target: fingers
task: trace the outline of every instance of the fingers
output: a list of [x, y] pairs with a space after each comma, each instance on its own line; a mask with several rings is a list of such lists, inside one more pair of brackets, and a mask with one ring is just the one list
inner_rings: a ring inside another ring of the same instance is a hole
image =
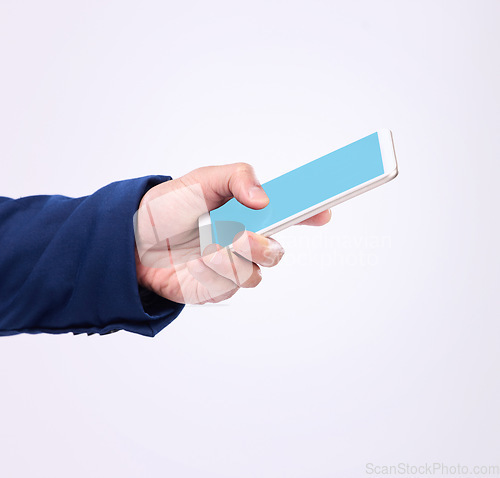
[[232, 281], [240, 287], [247, 288], [252, 288], [257, 286], [262, 280], [262, 275], [258, 265], [239, 256], [233, 253], [227, 248], [219, 248], [219, 250], [203, 256], [202, 259], [205, 265], [221, 276]]
[[233, 294], [237, 291], [238, 287], [234, 282], [222, 276], [207, 266], [205, 264], [202, 259], [197, 259], [188, 262], [187, 265], [188, 270], [192, 277], [196, 279], [203, 287], [204, 291], [204, 301], [209, 301], [214, 298], [219, 297], [224, 297], [229, 294]]
[[299, 223], [299, 225], [317, 226], [321, 226], [327, 224], [331, 219], [332, 215], [331, 210], [326, 210]]
[[229, 165], [205, 167], [195, 170], [181, 178], [186, 183], [190, 184], [197, 183], [201, 184], [207, 205], [209, 210], [217, 208], [230, 198], [234, 197], [242, 204], [253, 209], [262, 209], [269, 203], [269, 199], [259, 182], [251, 165], [244, 163], [234, 163]]
[[232, 250], [244, 258], [257, 264], [267, 267], [272, 267], [279, 263], [284, 254], [284, 250], [280, 244], [275, 240], [271, 238], [267, 238], [261, 235], [248, 231], [244, 231], [233, 243]]
[[232, 250], [215, 245], [209, 246], [200, 261], [208, 270], [200, 268], [199, 263], [193, 271], [193, 276], [209, 290], [212, 297], [220, 296], [233, 288], [232, 284], [237, 287], [248, 288], [256, 287], [262, 281], [262, 275], [258, 264], [267, 267], [271, 267], [277, 264], [282, 258], [284, 251], [280, 244], [272, 238], [267, 238], [252, 232], [246, 231], [233, 243]]

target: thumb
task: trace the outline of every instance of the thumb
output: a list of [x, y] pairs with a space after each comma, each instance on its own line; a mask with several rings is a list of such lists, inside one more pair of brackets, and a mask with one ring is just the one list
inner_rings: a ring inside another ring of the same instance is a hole
[[261, 209], [269, 204], [269, 199], [257, 178], [254, 170], [251, 165], [244, 163], [236, 163], [227, 165], [204, 167], [191, 172], [182, 178], [184, 182], [190, 184], [197, 183], [201, 185], [209, 211], [215, 209], [223, 204], [233, 197], [243, 205], [253, 209]]

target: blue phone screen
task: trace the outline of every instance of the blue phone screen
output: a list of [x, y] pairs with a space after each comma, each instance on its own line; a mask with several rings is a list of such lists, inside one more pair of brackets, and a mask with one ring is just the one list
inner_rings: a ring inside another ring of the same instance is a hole
[[224, 205], [210, 213], [215, 242], [223, 246], [231, 244], [237, 231], [227, 224], [235, 223], [243, 224], [247, 230], [257, 232], [370, 180], [384, 173], [378, 134], [375, 133], [297, 168], [262, 185], [270, 200], [268, 206], [261, 210], [253, 210], [242, 205], [233, 198]]

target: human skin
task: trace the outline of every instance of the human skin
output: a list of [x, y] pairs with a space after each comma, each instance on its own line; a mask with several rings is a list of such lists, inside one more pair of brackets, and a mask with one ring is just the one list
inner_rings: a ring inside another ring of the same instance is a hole
[[[269, 199], [260, 184], [251, 165], [244, 163], [235, 163], [230, 165], [201, 167], [177, 179], [162, 183], [150, 189], [141, 200], [135, 223], [137, 279], [140, 285], [167, 299], [180, 303], [193, 304], [213, 303], [228, 299], [241, 288], [254, 288], [262, 281], [261, 267], [272, 267], [278, 264], [284, 253], [284, 249], [275, 239], [262, 236], [249, 231], [239, 234], [233, 243], [232, 250], [213, 245], [200, 253], [200, 245], [197, 218], [205, 212], [218, 208], [233, 197], [243, 205], [253, 209], [261, 209], [268, 205]], [[300, 223], [304, 225], [319, 226], [329, 223], [331, 212], [327, 210]], [[159, 243], [158, 230], [162, 238]]]

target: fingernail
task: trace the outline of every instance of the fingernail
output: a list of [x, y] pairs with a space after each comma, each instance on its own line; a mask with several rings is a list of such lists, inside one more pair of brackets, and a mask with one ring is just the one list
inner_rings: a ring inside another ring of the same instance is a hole
[[281, 258], [284, 255], [285, 251], [283, 247], [278, 243], [276, 242], [272, 244], [273, 252]]
[[250, 199], [267, 199], [267, 196], [265, 192], [262, 187], [262, 186], [258, 185], [260, 186], [254, 186], [250, 188], [248, 193]]
[[281, 259], [285, 252], [283, 248], [280, 244], [276, 242], [272, 242], [268, 247], [267, 251], [264, 255], [266, 259], [265, 263], [262, 265], [269, 266], [274, 265], [278, 263]]

